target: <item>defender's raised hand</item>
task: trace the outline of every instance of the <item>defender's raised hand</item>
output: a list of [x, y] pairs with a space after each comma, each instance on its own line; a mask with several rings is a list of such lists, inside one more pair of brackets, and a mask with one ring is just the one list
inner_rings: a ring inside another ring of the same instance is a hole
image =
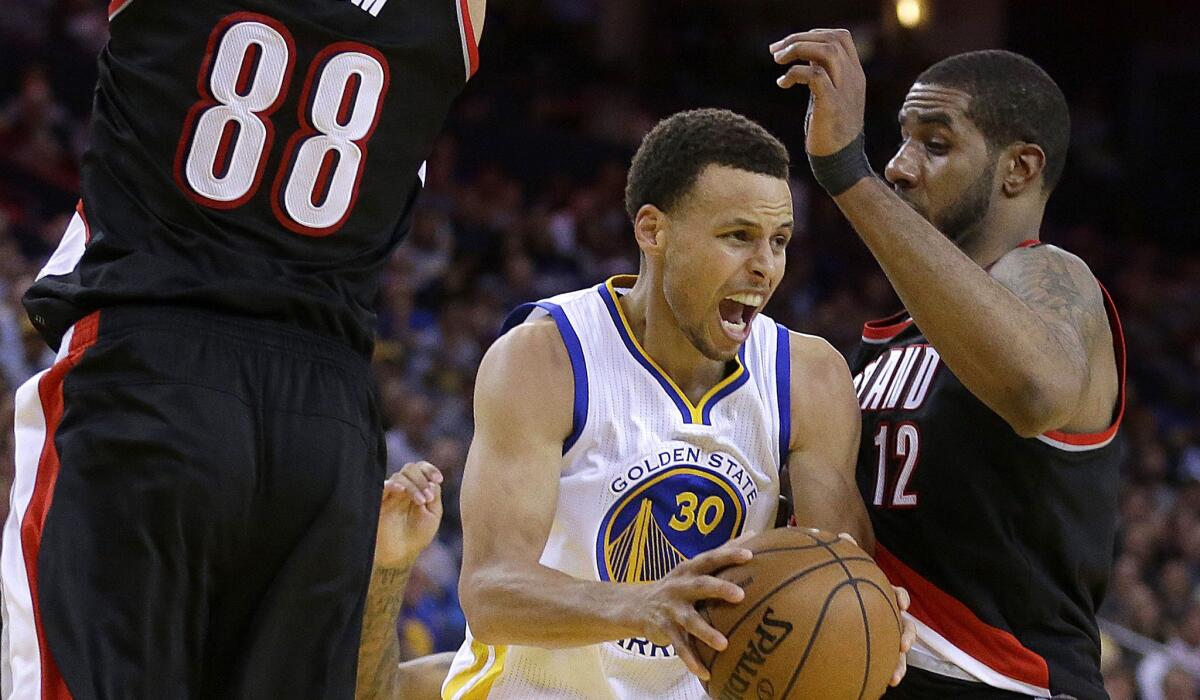
[[811, 92], [806, 120], [806, 150], [812, 156], [828, 156], [836, 153], [856, 139], [862, 131], [865, 102], [865, 77], [850, 31], [843, 29], [816, 29], [793, 34], [770, 45], [770, 50], [776, 63], [791, 66], [776, 82], [780, 87], [786, 89], [798, 84], [807, 85]]

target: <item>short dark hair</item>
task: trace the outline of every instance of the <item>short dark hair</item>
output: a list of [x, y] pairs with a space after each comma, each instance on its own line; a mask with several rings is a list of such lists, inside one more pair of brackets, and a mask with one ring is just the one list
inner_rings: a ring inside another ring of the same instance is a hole
[[993, 150], [1020, 141], [1036, 144], [1045, 152], [1044, 191], [1049, 192], [1056, 186], [1063, 172], [1069, 144], [1070, 120], [1068, 107], [1061, 89], [1045, 71], [1029, 58], [1005, 50], [980, 50], [954, 55], [931, 66], [918, 77], [917, 82], [934, 84], [959, 89], [969, 94], [971, 99], [967, 115], [982, 132]]
[[784, 179], [788, 177], [789, 155], [782, 143], [754, 121], [728, 110], [706, 108], [680, 112], [660, 121], [645, 137], [633, 158], [628, 174], [625, 196], [626, 210], [632, 220], [643, 205], [651, 204], [667, 212], [691, 189], [706, 166], [716, 164]]

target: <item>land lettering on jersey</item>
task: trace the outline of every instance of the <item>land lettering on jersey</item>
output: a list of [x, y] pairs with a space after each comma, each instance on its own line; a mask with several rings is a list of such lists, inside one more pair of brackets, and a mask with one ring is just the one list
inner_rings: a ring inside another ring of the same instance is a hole
[[916, 344], [890, 349], [865, 367], [863, 371], [854, 377], [854, 386], [859, 400], [860, 410], [867, 411], [894, 410], [917, 410], [926, 402], [935, 375], [940, 366], [940, 354], [929, 344]]
[[374, 17], [377, 16], [389, 0], [350, 0], [352, 4], [367, 12]]
[[609, 483], [611, 493], [619, 495], [649, 476], [680, 466], [686, 466], [703, 468], [723, 475], [735, 484], [746, 499], [747, 505], [752, 505], [758, 497], [758, 489], [751, 472], [731, 456], [719, 451], [709, 452], [692, 445], [681, 445], [665, 448], [630, 465]]

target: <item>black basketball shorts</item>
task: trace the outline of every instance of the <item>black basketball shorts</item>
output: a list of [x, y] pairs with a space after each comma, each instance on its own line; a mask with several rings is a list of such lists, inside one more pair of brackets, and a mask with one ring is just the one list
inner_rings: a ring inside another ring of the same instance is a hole
[[119, 307], [90, 314], [73, 326], [53, 367], [30, 380], [16, 393], [17, 466], [2, 551], [6, 698], [352, 698], [360, 629], [384, 474], [384, 455], [366, 359], [335, 341], [273, 323], [180, 309]]

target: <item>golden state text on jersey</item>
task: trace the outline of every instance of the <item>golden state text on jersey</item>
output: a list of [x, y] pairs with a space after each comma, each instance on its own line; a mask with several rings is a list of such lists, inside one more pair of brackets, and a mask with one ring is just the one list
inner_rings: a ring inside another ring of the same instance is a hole
[[[758, 497], [757, 487], [745, 468], [735, 458], [720, 452], [707, 452], [696, 446], [684, 443], [671, 443], [634, 463], [609, 482], [609, 491], [618, 498], [602, 518], [596, 540], [597, 574], [600, 580], [628, 583], [645, 583], [662, 578], [682, 562], [708, 550], [718, 547], [741, 534], [747, 509]], [[644, 639], [633, 638], [615, 643], [621, 648], [633, 653], [651, 656], [674, 655], [674, 649], [653, 644]]]

